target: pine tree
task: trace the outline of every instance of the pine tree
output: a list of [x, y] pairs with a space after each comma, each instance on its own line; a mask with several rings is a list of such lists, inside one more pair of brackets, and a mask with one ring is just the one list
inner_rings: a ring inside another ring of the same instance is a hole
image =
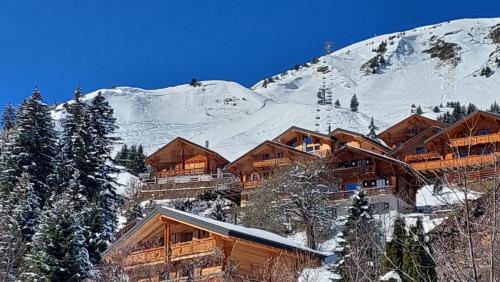
[[39, 91], [35, 89], [32, 95], [23, 102], [18, 109], [17, 118], [17, 127], [14, 136], [12, 151], [12, 156], [15, 163], [14, 174], [19, 181], [21, 174], [26, 173], [28, 178], [32, 183], [32, 187], [39, 201], [40, 208], [43, 208], [51, 195], [51, 189], [53, 170], [53, 162], [55, 154], [55, 142], [56, 137], [49, 107], [45, 104]]
[[342, 232], [344, 242], [338, 250], [337, 254], [341, 259], [340, 263], [335, 266], [332, 270], [341, 276], [340, 281], [352, 281], [352, 277], [358, 277], [359, 281], [374, 281], [378, 279], [382, 265], [381, 256], [378, 252], [378, 246], [380, 246], [382, 237], [377, 227], [373, 217], [372, 212], [369, 207], [369, 201], [365, 190], [358, 189], [351, 199], [351, 204], [348, 210], [348, 217]]
[[351, 99], [350, 106], [351, 111], [356, 112], [358, 111], [359, 104], [356, 94], [354, 94]]
[[146, 157], [147, 157], [144, 152], [144, 148], [143, 148], [142, 144], [139, 144], [137, 148], [137, 159], [134, 161], [135, 165], [135, 170], [136, 174], [143, 173], [147, 172], [147, 168], [145, 162]]
[[219, 221], [227, 222], [227, 213], [225, 209], [224, 208], [224, 202], [222, 201], [217, 201], [210, 215], [210, 217]]
[[10, 102], [5, 108], [2, 115], [2, 124], [3, 128], [5, 131], [12, 130], [15, 126], [16, 122], [16, 118], [15, 109]]
[[335, 109], [336, 108], [340, 108], [341, 106], [339, 99], [337, 99], [334, 104]]
[[142, 218], [143, 214], [143, 211], [139, 203], [137, 202], [135, 202], [132, 206], [132, 207], [128, 209], [125, 213], [126, 222], [127, 224], [136, 219], [138, 219]]
[[420, 105], [416, 108], [416, 114], [421, 115], [423, 114], [423, 111]]
[[378, 138], [377, 135], [376, 130], [378, 130], [378, 128], [379, 127], [375, 126], [373, 117], [372, 116], [371, 121], [369, 127], [368, 127], [370, 131], [369, 132], [367, 136], [372, 139], [376, 140]]
[[469, 103], [467, 107], [466, 114], [467, 115], [468, 115], [478, 110], [477, 106], [471, 103]]
[[491, 105], [488, 111], [489, 112], [497, 114], [500, 114], [500, 106], [495, 100]]
[[127, 167], [128, 165], [129, 151], [127, 144], [124, 144], [121, 149], [117, 154], [115, 157], [115, 163], [124, 167]]
[[386, 255], [384, 263], [384, 267], [385, 271], [396, 270], [401, 276], [401, 270], [405, 245], [407, 240], [407, 236], [405, 228], [405, 222], [401, 217], [397, 217], [394, 222], [394, 227], [392, 235], [391, 241], [386, 243], [385, 251]]
[[439, 106], [435, 106], [433, 109], [434, 114], [435, 113], [438, 113], [442, 111], [440, 110]]

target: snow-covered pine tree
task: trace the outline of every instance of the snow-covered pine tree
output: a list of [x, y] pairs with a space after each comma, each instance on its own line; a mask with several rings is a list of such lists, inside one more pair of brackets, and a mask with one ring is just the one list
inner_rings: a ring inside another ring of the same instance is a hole
[[116, 181], [112, 175], [119, 171], [112, 166], [111, 152], [113, 144], [119, 140], [113, 136], [116, 127], [112, 109], [109, 104], [99, 92], [94, 98], [89, 109], [90, 115], [90, 125], [92, 137], [91, 152], [97, 156], [94, 160], [94, 176], [97, 182], [94, 188], [98, 192], [87, 199], [91, 204], [92, 209], [89, 219], [93, 222], [89, 231], [91, 237], [96, 237], [88, 242], [95, 241], [95, 248], [89, 248], [89, 252], [92, 263], [98, 263], [102, 257], [102, 253], [111, 241], [117, 226], [117, 211], [121, 203], [120, 199], [116, 193], [115, 187]]
[[339, 275], [334, 281], [376, 281], [380, 275], [382, 267], [382, 256], [379, 251], [380, 246], [383, 246], [382, 237], [369, 207], [369, 201], [364, 190], [358, 189], [351, 198], [351, 204], [348, 210], [348, 216], [342, 232], [344, 243], [337, 254], [342, 260], [332, 268], [332, 271]]
[[496, 114], [500, 114], [500, 106], [495, 100], [491, 105], [489, 109], [488, 108], [488, 112], [494, 113]]
[[225, 222], [227, 221], [227, 213], [225, 209], [224, 208], [224, 201], [220, 200], [218, 200], [215, 204], [212, 211], [209, 216], [214, 219]]
[[134, 161], [134, 172], [137, 174], [141, 173], [145, 173], [147, 170], [147, 168], [145, 162], [146, 156], [144, 152], [144, 148], [143, 148], [142, 144], [139, 144], [137, 148], [137, 157]]
[[336, 108], [340, 108], [341, 107], [341, 103], [340, 103], [339, 99], [337, 99], [334, 104], [335, 109]]
[[418, 217], [416, 225], [411, 227], [409, 236], [408, 236], [403, 255], [402, 270], [405, 274], [413, 279], [412, 281], [437, 281], [436, 266], [434, 261], [431, 256], [432, 250], [425, 233], [421, 219]]
[[423, 111], [420, 105], [418, 105], [416, 109], [416, 114], [421, 115], [423, 114]]
[[127, 224], [133, 221], [133, 220], [142, 218], [143, 214], [143, 210], [138, 202], [134, 202], [134, 204], [126, 211], [124, 215], [127, 221], [126, 220], [126, 224]]
[[369, 127], [368, 127], [370, 131], [369, 132], [367, 136], [372, 139], [375, 140], [378, 138], [377, 135], [376, 130], [378, 130], [378, 128], [379, 127], [375, 126], [373, 117], [372, 116], [371, 121]]
[[384, 270], [387, 271], [396, 270], [402, 278], [401, 270], [405, 245], [407, 241], [407, 235], [405, 227], [405, 223], [404, 219], [398, 216], [395, 220], [391, 240], [388, 242], [386, 242], [385, 251]]
[[469, 103], [467, 107], [466, 114], [467, 115], [468, 115], [478, 110], [477, 106], [475, 104]]
[[4, 109], [3, 113], [2, 114], [2, 126], [4, 131], [8, 131], [14, 128], [15, 127], [16, 119], [15, 109], [11, 103], [9, 103]]
[[[42, 215], [39, 230], [33, 238], [33, 246], [25, 258], [20, 277], [22, 281], [81, 281], [90, 276], [92, 267], [89, 258], [88, 252], [85, 246], [85, 230], [82, 221], [82, 208], [75, 206], [75, 203], [80, 203], [83, 198], [81, 194], [72, 194], [69, 190], [64, 192], [55, 200], [51, 209], [47, 209]], [[72, 181], [72, 186], [78, 186], [80, 185]]]
[[351, 99], [350, 106], [351, 111], [356, 112], [358, 111], [359, 104], [356, 94], [354, 94]]
[[19, 181], [22, 173], [28, 174], [28, 178], [32, 183], [32, 187], [36, 195], [39, 199], [40, 208], [44, 207], [52, 193], [53, 163], [55, 152], [55, 147], [56, 137], [54, 129], [49, 106], [45, 104], [39, 90], [35, 89], [32, 95], [25, 100], [20, 106], [18, 110], [16, 121], [17, 126], [15, 131], [12, 150], [12, 156], [15, 162], [14, 174]]
[[19, 181], [16, 182], [11, 198], [14, 206], [14, 212], [17, 223], [21, 232], [21, 236], [24, 242], [30, 242], [33, 235], [36, 231], [40, 219], [39, 217], [42, 209], [40, 204], [41, 200], [38, 194], [35, 190], [33, 181], [30, 178], [30, 174], [24, 173]]

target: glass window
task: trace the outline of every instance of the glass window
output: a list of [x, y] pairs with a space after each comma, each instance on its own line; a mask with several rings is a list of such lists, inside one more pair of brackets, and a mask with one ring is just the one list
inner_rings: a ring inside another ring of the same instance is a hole
[[425, 153], [425, 148], [423, 147], [419, 147], [417, 148], [416, 149], [416, 154], [421, 154]]

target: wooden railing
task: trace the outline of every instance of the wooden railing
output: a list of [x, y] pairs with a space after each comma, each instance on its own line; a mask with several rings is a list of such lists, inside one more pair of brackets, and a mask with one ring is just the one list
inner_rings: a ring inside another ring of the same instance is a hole
[[[385, 194], [392, 194], [393, 188], [394, 187], [392, 185], [380, 187], [366, 188], [359, 188], [367, 192], [367, 195], [370, 196]], [[346, 199], [350, 197], [354, 194], [356, 190], [351, 190], [353, 191], [342, 191], [330, 193], [326, 196], [331, 200], [339, 200]]]
[[345, 177], [357, 175], [367, 174], [374, 173], [375, 171], [375, 165], [363, 165], [365, 166], [360, 166], [341, 168], [337, 168], [333, 170], [333, 173], [335, 177]]
[[440, 170], [449, 168], [453, 168], [479, 165], [492, 164], [497, 161], [500, 156], [499, 152], [491, 154], [472, 156], [463, 157], [454, 159], [449, 159], [432, 161], [428, 161], [410, 164], [414, 169], [418, 171], [433, 170]]
[[161, 262], [165, 261], [165, 249], [162, 245], [162, 247], [138, 251], [132, 253], [128, 255], [125, 261], [125, 265], [127, 266], [131, 266], [141, 264], [152, 263], [157, 262]]
[[312, 154], [317, 156], [321, 158], [323, 158], [329, 156], [331, 154], [331, 150], [327, 149], [323, 150], [313, 151]]
[[216, 246], [216, 241], [212, 238], [204, 238], [206, 239], [201, 239], [172, 245], [170, 249], [171, 249], [171, 258], [176, 258], [184, 256], [196, 255], [197, 254], [209, 252], [215, 250]]
[[262, 186], [262, 181], [260, 180], [257, 180], [253, 181], [249, 181], [243, 182], [243, 187], [248, 189], [249, 188], [257, 188]]
[[200, 168], [198, 169], [180, 169], [172, 170], [160, 171], [156, 172], [156, 177], [165, 177], [181, 175], [193, 175], [204, 174], [208, 173], [208, 170], [204, 168]]
[[405, 156], [404, 161], [407, 162], [415, 162], [424, 161], [432, 159], [441, 159], [442, 157], [438, 152], [434, 151], [428, 153], [409, 155]]
[[490, 134], [485, 135], [473, 136], [461, 138], [451, 139], [449, 144], [453, 147], [469, 146], [480, 144], [484, 144], [500, 142], [500, 132], [496, 133]]
[[253, 167], [257, 168], [266, 167], [271, 167], [283, 165], [287, 165], [291, 164], [291, 159], [287, 157], [283, 157], [285, 158], [280, 158], [270, 159], [266, 160], [258, 161], [253, 162]]

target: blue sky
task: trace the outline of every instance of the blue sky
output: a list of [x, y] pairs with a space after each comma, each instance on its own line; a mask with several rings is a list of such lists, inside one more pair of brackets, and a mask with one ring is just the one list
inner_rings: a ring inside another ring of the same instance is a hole
[[2, 108], [8, 101], [18, 104], [37, 85], [49, 103], [68, 100], [72, 95], [74, 89], [78, 84], [87, 92], [116, 85], [123, 86], [134, 86], [150, 89], [190, 82], [191, 78], [234, 80], [248, 87], [261, 79], [322, 54], [322, 43], [329, 39], [339, 48], [372, 36], [459, 18], [491, 17], [500, 16], [500, 1], [438, 1], [434, 0], [404, 1], [353, 1], [285, 0], [281, 1], [263, 0], [184, 0], [180, 1], [166, 0], [85, 0], [36, 1], [17, 0], [13, 1], [0, 1], [0, 104]]

